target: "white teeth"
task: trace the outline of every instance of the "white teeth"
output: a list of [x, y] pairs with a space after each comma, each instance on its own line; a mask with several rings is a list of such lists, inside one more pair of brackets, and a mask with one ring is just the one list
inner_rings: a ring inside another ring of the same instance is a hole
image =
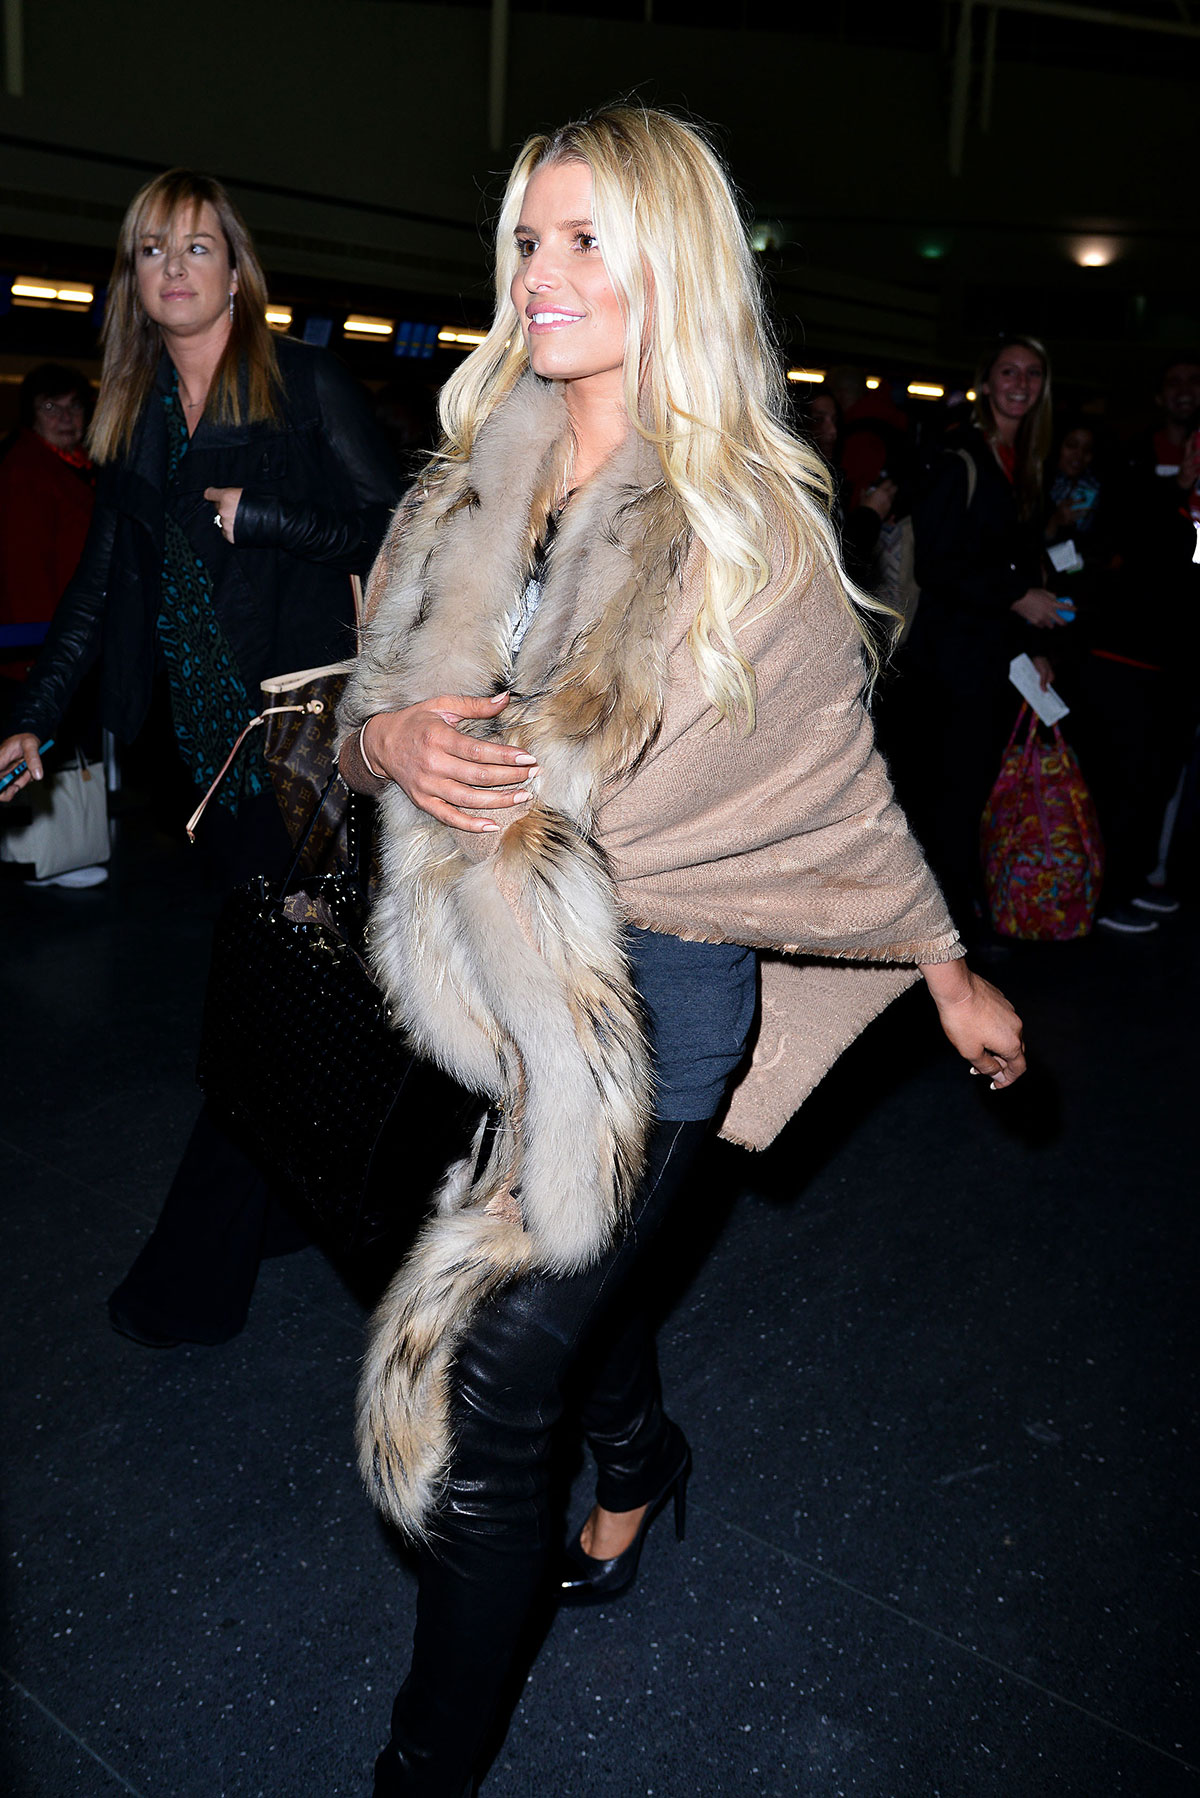
[[577, 315], [558, 312], [539, 312], [532, 315], [531, 322], [535, 324], [547, 324], [557, 322], [575, 322]]

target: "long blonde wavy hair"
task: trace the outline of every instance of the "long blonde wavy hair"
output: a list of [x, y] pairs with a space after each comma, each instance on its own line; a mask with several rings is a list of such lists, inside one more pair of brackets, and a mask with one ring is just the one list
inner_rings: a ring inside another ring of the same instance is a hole
[[515, 234], [527, 183], [536, 169], [562, 160], [585, 163], [593, 178], [593, 216], [606, 270], [625, 315], [625, 407], [636, 431], [658, 449], [662, 471], [705, 555], [703, 596], [688, 638], [705, 693], [723, 716], [753, 728], [755, 706], [754, 671], [737, 643], [737, 622], [772, 579], [783, 597], [821, 565], [831, 570], [862, 638], [869, 681], [880, 668], [880, 620], [895, 618], [890, 609], [852, 587], [845, 574], [829, 512], [832, 482], [820, 455], [788, 428], [785, 381], [765, 314], [759, 272], [729, 179], [714, 152], [695, 128], [662, 111], [616, 104], [526, 142], [509, 176], [497, 226], [494, 318], [489, 334], [446, 382], [439, 407], [444, 439], [434, 464], [467, 460], [479, 430], [529, 364], [510, 289], [519, 262]]
[[[102, 336], [103, 356], [99, 396], [89, 435], [89, 448], [95, 461], [106, 462], [128, 452], [139, 416], [153, 389], [162, 348], [162, 333], [140, 305], [136, 257], [147, 233], [173, 230], [177, 222], [190, 222], [205, 203], [213, 205], [237, 279], [231, 330], [209, 392], [205, 414], [221, 423], [258, 422], [277, 420], [280, 380], [274, 342], [265, 320], [267, 285], [247, 227], [225, 188], [215, 178], [177, 167], [152, 179], [133, 197], [122, 224], [109, 288]], [[241, 375], [245, 369], [244, 407]]]

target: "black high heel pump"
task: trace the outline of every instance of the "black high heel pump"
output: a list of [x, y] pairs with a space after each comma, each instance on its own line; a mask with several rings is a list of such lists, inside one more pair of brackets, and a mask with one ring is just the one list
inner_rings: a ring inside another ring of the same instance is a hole
[[681, 1432], [677, 1431], [683, 1454], [673, 1473], [647, 1507], [632, 1544], [618, 1556], [605, 1560], [588, 1555], [583, 1549], [577, 1535], [564, 1552], [560, 1582], [559, 1599], [563, 1605], [580, 1606], [604, 1602], [623, 1594], [632, 1586], [637, 1574], [643, 1543], [650, 1526], [673, 1496], [676, 1539], [682, 1542], [685, 1531], [686, 1486], [692, 1469], [691, 1451]]

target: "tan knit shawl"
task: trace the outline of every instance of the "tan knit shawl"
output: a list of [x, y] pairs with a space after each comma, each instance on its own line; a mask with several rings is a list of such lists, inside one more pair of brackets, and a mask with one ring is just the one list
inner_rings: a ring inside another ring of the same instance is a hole
[[598, 813], [596, 834], [609, 859], [623, 913], [628, 922], [679, 937], [750, 944], [762, 950], [762, 1016], [750, 1064], [733, 1091], [721, 1134], [750, 1148], [766, 1147], [844, 1049], [916, 976], [914, 964], [952, 960], [963, 953], [943, 899], [896, 802], [862, 699], [863, 673], [860, 639], [828, 572], [821, 569], [800, 593], [781, 594], [773, 585], [752, 604], [736, 636], [756, 674], [757, 726], [747, 735], [715, 722], [686, 639], [697, 601], [698, 577], [688, 581], [669, 618], [664, 717], [654, 746], [631, 779], [616, 784]]
[[383, 892], [373, 920], [375, 966], [416, 1046], [501, 1105], [506, 1118], [485, 1174], [460, 1169], [378, 1316], [362, 1392], [362, 1469], [380, 1505], [405, 1529], [422, 1531], [447, 1454], [446, 1385], [454, 1345], [485, 1292], [528, 1266], [564, 1272], [601, 1252], [636, 1180], [653, 1100], [638, 1003], [629, 983], [622, 925], [765, 950], [759, 1036], [722, 1128], [735, 1141], [762, 1148], [862, 1027], [915, 978], [914, 966], [962, 953], [938, 890], [895, 803], [862, 700], [860, 638], [827, 572], [819, 571], [799, 591], [762, 593], [738, 622], [737, 638], [756, 675], [758, 722], [750, 733], [722, 721], [703, 693], [686, 639], [697, 606], [700, 560], [653, 452], [633, 433], [565, 512], [515, 671], [510, 660], [511, 620], [528, 572], [531, 509], [562, 477], [568, 429], [560, 390], [527, 375], [482, 429], [471, 458], [399, 512], [370, 583], [368, 638], [339, 715], [345, 738], [372, 715], [444, 694], [514, 693], [498, 720], [469, 728], [531, 749], [542, 771], [526, 813], [496, 810], [496, 834], [455, 832], [420, 812], [395, 785], [382, 792]]

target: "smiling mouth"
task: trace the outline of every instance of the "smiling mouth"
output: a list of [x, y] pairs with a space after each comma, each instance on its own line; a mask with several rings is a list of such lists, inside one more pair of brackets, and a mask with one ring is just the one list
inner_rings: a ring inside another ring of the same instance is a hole
[[573, 314], [555, 309], [542, 309], [535, 312], [528, 312], [527, 315], [531, 329], [554, 329], [580, 322], [584, 315]]

